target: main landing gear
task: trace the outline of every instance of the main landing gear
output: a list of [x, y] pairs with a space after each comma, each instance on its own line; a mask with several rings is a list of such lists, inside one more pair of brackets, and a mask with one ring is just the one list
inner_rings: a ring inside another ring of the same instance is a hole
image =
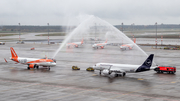
[[38, 65], [34, 65], [34, 68], [39, 69], [39, 66]]
[[115, 77], [122, 76], [123, 77], [127, 74], [124, 72], [121, 74], [115, 74]]
[[[38, 70], [39, 68], [40, 67], [36, 64], [32, 65], [34, 64], [29, 64], [27, 68], [29, 71], [32, 67], [33, 68]], [[50, 66], [45, 67], [48, 69], [46, 70], [50, 70]]]

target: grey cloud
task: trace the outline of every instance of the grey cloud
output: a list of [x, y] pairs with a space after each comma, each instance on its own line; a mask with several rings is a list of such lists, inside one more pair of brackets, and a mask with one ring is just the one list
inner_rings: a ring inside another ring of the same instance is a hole
[[0, 3], [0, 26], [3, 22], [3, 24], [16, 24], [19, 22], [26, 24], [40, 25], [44, 25], [48, 22], [55, 25], [63, 25], [67, 23], [69, 18], [72, 18], [76, 16], [81, 13], [83, 13], [97, 16], [107, 21], [112, 24], [121, 24], [121, 22], [123, 22], [129, 24], [135, 23], [138, 24], [151, 24], [155, 22], [164, 23], [179, 23], [180, 11], [179, 13], [180, 5], [179, 7], [180, 1], [178, 0], [1, 0]]

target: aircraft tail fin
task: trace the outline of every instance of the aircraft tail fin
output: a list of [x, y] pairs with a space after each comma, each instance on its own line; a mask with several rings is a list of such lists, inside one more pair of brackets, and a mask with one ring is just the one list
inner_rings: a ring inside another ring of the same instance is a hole
[[13, 57], [18, 57], [16, 53], [12, 47], [10, 47], [11, 55]]
[[83, 44], [83, 40], [82, 38], [81, 44]]
[[136, 43], [136, 38], [133, 39], [134, 43]]
[[105, 42], [106, 44], [107, 42], [107, 38]]
[[149, 56], [145, 61], [136, 71], [136, 72], [140, 72], [150, 70], [151, 64], [152, 66], [154, 54], [150, 54]]

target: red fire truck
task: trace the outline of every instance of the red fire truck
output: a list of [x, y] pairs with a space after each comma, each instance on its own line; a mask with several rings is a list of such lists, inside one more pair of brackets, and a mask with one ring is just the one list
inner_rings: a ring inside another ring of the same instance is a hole
[[156, 73], [161, 73], [166, 72], [170, 74], [170, 73], [174, 74], [176, 71], [176, 67], [170, 66], [159, 66], [155, 68], [154, 71], [158, 72]]

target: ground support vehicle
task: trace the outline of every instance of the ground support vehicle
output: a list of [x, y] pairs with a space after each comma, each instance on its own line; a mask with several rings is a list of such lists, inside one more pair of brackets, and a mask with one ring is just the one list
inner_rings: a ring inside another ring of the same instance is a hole
[[80, 70], [80, 68], [76, 66], [72, 66], [72, 69], [75, 70]]
[[155, 68], [154, 71], [156, 71], [158, 73], [162, 73], [166, 72], [170, 74], [170, 73], [174, 74], [176, 71], [176, 67], [170, 66], [159, 66]]
[[4, 42], [0, 42], [0, 45], [5, 45], [5, 43]]
[[90, 67], [85, 70], [89, 71], [94, 71], [94, 68]]

